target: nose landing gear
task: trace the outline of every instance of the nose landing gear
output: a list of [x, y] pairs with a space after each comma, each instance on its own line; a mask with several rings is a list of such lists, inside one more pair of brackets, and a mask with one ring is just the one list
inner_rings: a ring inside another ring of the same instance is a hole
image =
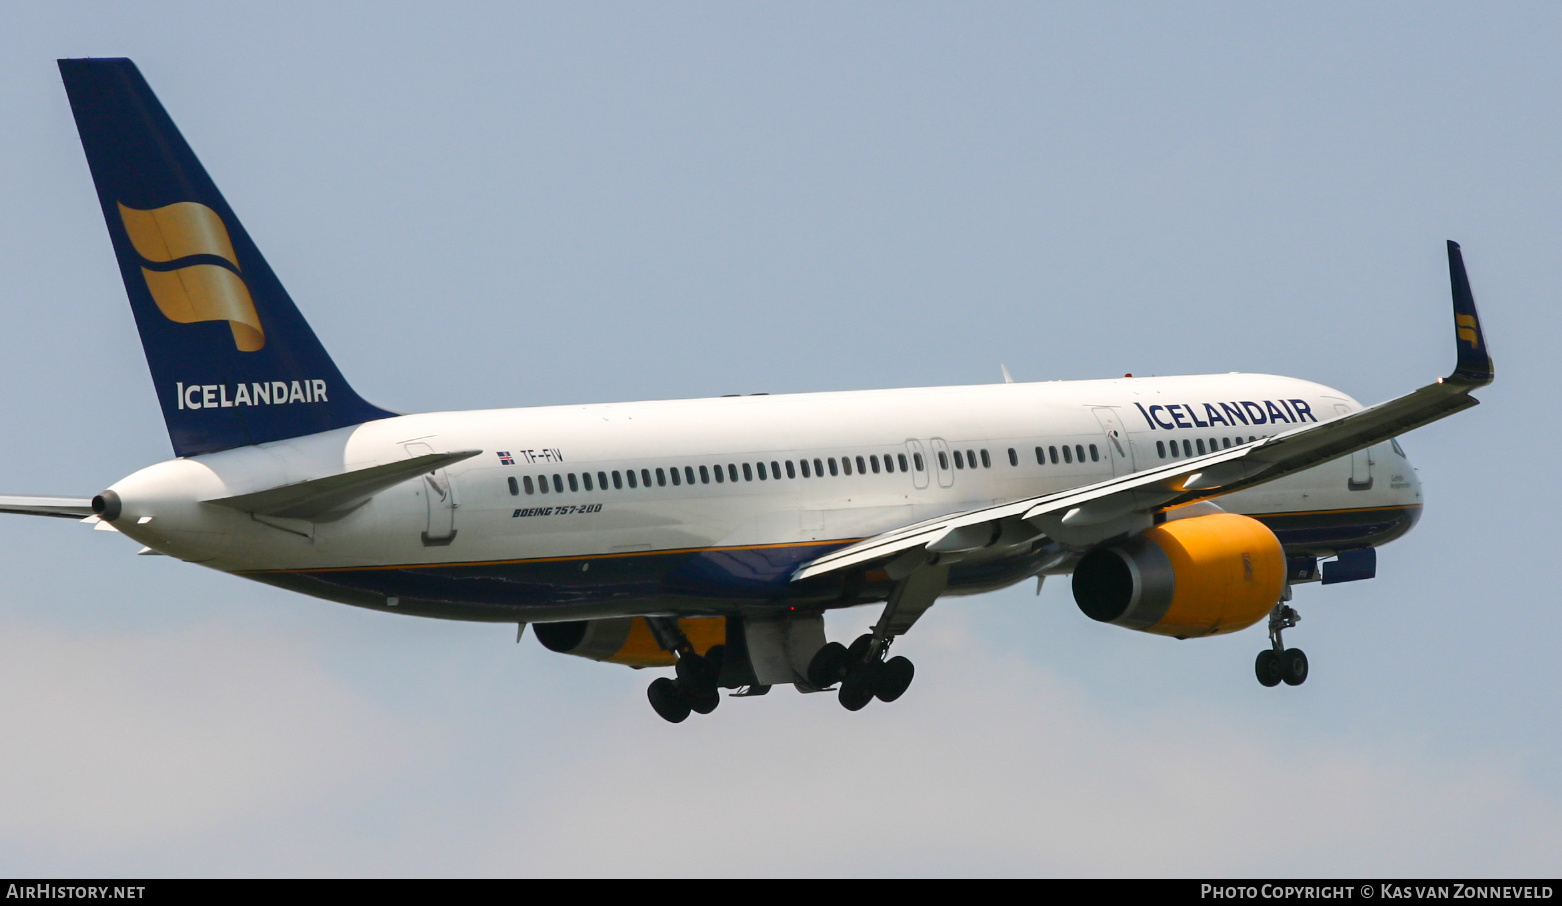
[[1302, 684], [1307, 678], [1309, 670], [1307, 657], [1301, 649], [1284, 647], [1282, 635], [1284, 629], [1293, 627], [1301, 620], [1298, 612], [1283, 600], [1276, 604], [1269, 617], [1268, 630], [1271, 648], [1261, 651], [1255, 661], [1255, 673], [1260, 684], [1266, 687], [1272, 687], [1282, 683], [1294, 686]]

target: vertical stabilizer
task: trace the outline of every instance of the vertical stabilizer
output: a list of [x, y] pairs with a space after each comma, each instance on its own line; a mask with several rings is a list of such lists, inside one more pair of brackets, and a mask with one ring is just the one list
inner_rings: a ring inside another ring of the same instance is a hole
[[185, 456], [316, 433], [395, 415], [365, 402], [347, 383], [133, 63], [127, 59], [59, 60], [59, 65], [176, 455]]

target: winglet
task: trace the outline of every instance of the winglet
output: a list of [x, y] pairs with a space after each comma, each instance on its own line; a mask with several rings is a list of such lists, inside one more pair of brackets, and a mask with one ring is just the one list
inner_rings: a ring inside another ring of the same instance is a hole
[[1469, 281], [1458, 243], [1448, 240], [1447, 245], [1456, 335], [1457, 363], [1455, 371], [1447, 381], [1482, 386], [1492, 383], [1494, 377], [1494, 368], [1478, 317]]

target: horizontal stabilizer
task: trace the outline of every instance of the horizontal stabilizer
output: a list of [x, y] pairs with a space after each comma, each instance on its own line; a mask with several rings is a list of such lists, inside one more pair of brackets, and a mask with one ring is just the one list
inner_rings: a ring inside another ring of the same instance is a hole
[[81, 519], [94, 515], [90, 498], [76, 498], [37, 496], [0, 496], [0, 513], [6, 513], [64, 518]]
[[412, 478], [479, 455], [480, 449], [447, 453], [436, 453], [237, 496], [209, 500], [205, 502], [259, 515], [324, 522], [320, 517], [339, 517], [377, 493]]

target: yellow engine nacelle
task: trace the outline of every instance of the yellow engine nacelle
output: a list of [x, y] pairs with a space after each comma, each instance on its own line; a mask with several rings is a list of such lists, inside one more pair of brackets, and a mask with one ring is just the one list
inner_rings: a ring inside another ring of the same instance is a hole
[[[676, 664], [676, 656], [660, 646], [644, 617], [632, 617], [533, 624], [534, 631], [539, 641], [548, 649], [556, 652], [635, 667], [667, 667]], [[678, 619], [678, 624], [698, 654], [703, 655], [714, 645], [724, 644], [726, 632], [725, 618], [720, 617]]]
[[1279, 600], [1285, 585], [1286, 565], [1281, 543], [1263, 523], [1239, 514], [1219, 513], [1168, 521], [1125, 542], [1093, 550], [1082, 558], [1073, 573], [1073, 592], [1080, 609], [1093, 619], [1137, 630], [1183, 638], [1220, 634], [1245, 629], [1264, 617]]

